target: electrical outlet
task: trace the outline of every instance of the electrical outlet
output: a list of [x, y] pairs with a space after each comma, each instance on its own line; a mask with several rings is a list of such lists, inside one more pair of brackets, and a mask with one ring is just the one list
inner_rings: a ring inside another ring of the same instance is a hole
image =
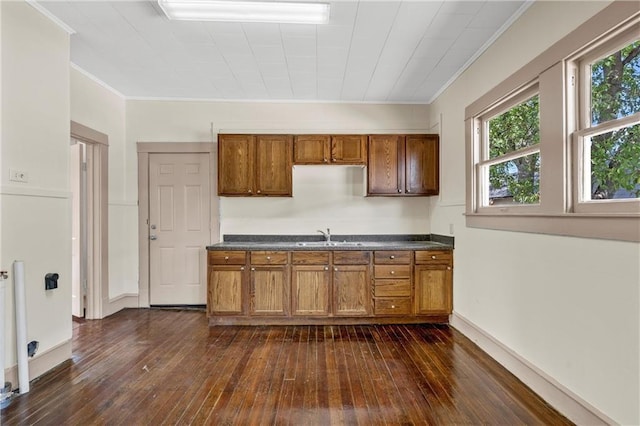
[[449, 226], [449, 233], [450, 235], [454, 235], [454, 224], [450, 223]]
[[9, 179], [10, 181], [27, 183], [28, 181], [28, 173], [25, 171], [18, 170], [14, 169], [10, 169], [10, 175]]

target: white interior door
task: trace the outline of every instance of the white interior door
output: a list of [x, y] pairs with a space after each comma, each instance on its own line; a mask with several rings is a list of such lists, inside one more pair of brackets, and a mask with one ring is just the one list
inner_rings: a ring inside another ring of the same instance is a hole
[[82, 143], [74, 143], [70, 148], [71, 155], [70, 176], [70, 181], [72, 193], [72, 272], [71, 276], [72, 292], [72, 315], [81, 318], [85, 316], [84, 312], [86, 292], [86, 239], [85, 235], [86, 217], [86, 164], [84, 161], [85, 153], [84, 155], [85, 148]]
[[209, 243], [210, 231], [210, 196], [209, 154], [189, 153], [178, 154], [149, 154], [149, 209], [150, 305], [206, 305], [206, 247]]

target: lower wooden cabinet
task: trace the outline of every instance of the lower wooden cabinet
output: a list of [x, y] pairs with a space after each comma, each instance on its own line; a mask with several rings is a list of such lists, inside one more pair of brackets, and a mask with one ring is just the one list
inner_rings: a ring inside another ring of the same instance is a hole
[[452, 253], [448, 250], [434, 250], [406, 251], [303, 251], [281, 252], [252, 251], [248, 252], [222, 251], [209, 252], [207, 311], [212, 323], [236, 323], [259, 324], [263, 321], [302, 323], [322, 321], [348, 321], [352, 317], [354, 321], [385, 322], [442, 322], [452, 311], [452, 284], [453, 270]]
[[328, 316], [330, 312], [329, 299], [330, 270], [328, 265], [293, 265], [292, 270], [292, 315], [303, 316]]
[[226, 265], [217, 265], [214, 267], [210, 266], [208, 272], [208, 283], [207, 306], [209, 315], [240, 315], [244, 314], [244, 293], [243, 289], [244, 285], [245, 267], [237, 265], [228, 266]]

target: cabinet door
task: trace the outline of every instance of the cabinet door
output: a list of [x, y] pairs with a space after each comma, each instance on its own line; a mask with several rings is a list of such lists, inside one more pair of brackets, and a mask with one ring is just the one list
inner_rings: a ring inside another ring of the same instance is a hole
[[292, 169], [293, 147], [293, 137], [290, 135], [258, 135], [256, 139], [256, 175], [255, 190], [257, 195], [267, 195], [288, 196], [292, 196]]
[[449, 266], [416, 266], [414, 271], [415, 293], [415, 307], [417, 315], [444, 314], [450, 314], [452, 311], [452, 268]]
[[244, 266], [235, 265], [233, 266], [210, 266], [208, 270], [208, 285], [207, 306], [209, 315], [236, 315], [244, 313], [243, 304], [243, 283], [245, 272]]
[[255, 142], [254, 136], [250, 135], [219, 135], [218, 140], [218, 195], [252, 195], [254, 186]]
[[363, 135], [335, 135], [331, 137], [331, 162], [337, 164], [365, 164], [367, 156], [367, 137]]
[[402, 136], [394, 135], [369, 135], [368, 156], [368, 195], [398, 195], [404, 193], [404, 169]]
[[439, 191], [439, 160], [438, 135], [407, 135], [405, 138], [405, 192], [409, 195], [437, 195]]
[[335, 316], [365, 316], [370, 314], [371, 298], [371, 294], [368, 267], [363, 265], [351, 266], [344, 266], [340, 265], [333, 268], [334, 312]]
[[330, 141], [331, 137], [328, 135], [297, 135], [294, 139], [294, 146], [293, 150], [294, 154], [294, 164], [325, 164], [329, 162], [330, 150]]
[[250, 272], [250, 315], [266, 315], [285, 316], [288, 314], [289, 299], [289, 288], [288, 271], [286, 267], [282, 266], [278, 267], [252, 266]]
[[325, 316], [329, 315], [329, 286], [331, 277], [329, 267], [320, 265], [306, 266], [292, 266], [292, 314], [300, 316]]

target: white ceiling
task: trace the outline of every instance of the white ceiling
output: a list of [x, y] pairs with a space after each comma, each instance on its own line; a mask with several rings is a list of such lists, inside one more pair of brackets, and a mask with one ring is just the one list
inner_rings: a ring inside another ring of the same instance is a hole
[[331, 19], [328, 25], [275, 24], [169, 21], [155, 1], [67, 1], [39, 1], [46, 11], [75, 31], [71, 36], [71, 60], [75, 65], [129, 98], [160, 98], [279, 101], [286, 100], [406, 103], [428, 103], [467, 64], [529, 4], [527, 0], [423, 1], [331, 1]]

